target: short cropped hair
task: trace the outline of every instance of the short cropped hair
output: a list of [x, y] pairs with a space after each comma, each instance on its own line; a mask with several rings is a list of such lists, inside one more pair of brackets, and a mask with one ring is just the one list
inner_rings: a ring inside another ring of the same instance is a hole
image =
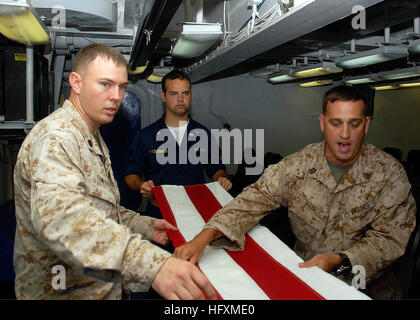
[[327, 110], [326, 111], [328, 102], [333, 103], [337, 101], [354, 101], [363, 100], [364, 105], [363, 113], [365, 117], [367, 114], [367, 101], [365, 96], [356, 88], [352, 86], [341, 85], [333, 88], [329, 90], [324, 94], [322, 108], [323, 114], [325, 114]]
[[186, 79], [189, 83], [191, 89], [191, 80], [188, 75], [181, 70], [175, 69], [166, 74], [162, 79], [161, 83], [163, 92], [166, 93], [166, 80], [170, 79], [171, 80], [179, 79], [183, 80]]
[[81, 49], [77, 54], [74, 61], [72, 68], [72, 72], [79, 72], [87, 67], [87, 65], [93, 61], [99, 56], [105, 59], [110, 60], [119, 66], [127, 67], [127, 63], [123, 55], [116, 49], [103, 44], [93, 44], [88, 46]]

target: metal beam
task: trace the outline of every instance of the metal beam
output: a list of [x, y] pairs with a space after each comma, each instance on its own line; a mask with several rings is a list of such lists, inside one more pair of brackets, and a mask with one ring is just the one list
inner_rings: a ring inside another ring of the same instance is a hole
[[58, 109], [59, 107], [59, 101], [61, 90], [64, 69], [66, 57], [64, 55], [60, 55], [56, 57], [54, 73], [54, 110]]
[[142, 26], [138, 28], [137, 32], [136, 39], [129, 63], [132, 70], [140, 66], [144, 66], [149, 59], [159, 40], [182, 2], [182, 0], [156, 0], [153, 5], [153, 6], [143, 22]]
[[286, 14], [278, 18], [279, 19], [267, 27], [251, 35], [233, 47], [220, 48], [219, 53], [202, 61], [186, 70], [191, 78], [192, 82], [198, 82], [244, 61], [302, 36], [348, 16], [352, 15], [352, 8], [357, 5], [361, 5], [366, 8], [384, 1], [382, 0], [308, 0], [307, 3], [295, 11]]

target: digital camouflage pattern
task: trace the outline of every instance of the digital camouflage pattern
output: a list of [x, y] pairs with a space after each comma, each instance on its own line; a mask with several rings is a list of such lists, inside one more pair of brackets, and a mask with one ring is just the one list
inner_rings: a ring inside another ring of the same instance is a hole
[[310, 145], [275, 164], [268, 167], [258, 181], [244, 189], [242, 193], [215, 214], [206, 226], [218, 229], [239, 247], [223, 238], [216, 240], [211, 244], [242, 250], [244, 245], [244, 235], [268, 213], [281, 206], [288, 207], [289, 216], [293, 232], [296, 237], [295, 252], [305, 261], [320, 253], [330, 254], [342, 252], [348, 256], [353, 266], [362, 265], [366, 271], [366, 283], [376, 278], [399, 257], [404, 254], [409, 238], [415, 226], [416, 206], [410, 191], [410, 185], [403, 166], [390, 155], [367, 143], [363, 144], [361, 155], [339, 183], [335, 181], [324, 155], [325, 142]]
[[[148, 291], [156, 273], [171, 254], [148, 242], [153, 236], [153, 218], [141, 216], [137, 213], [119, 206], [120, 198], [118, 187], [113, 175], [108, 149], [99, 134], [100, 147], [81, 116], [70, 102], [66, 101], [63, 106], [37, 124], [25, 139], [20, 150], [14, 172], [15, 201], [17, 222], [14, 253], [15, 283], [16, 298], [22, 299], [122, 299], [122, 287], [137, 291]], [[53, 274], [51, 269], [56, 265], [61, 265], [66, 269], [65, 289], [55, 290], [52, 285]]]

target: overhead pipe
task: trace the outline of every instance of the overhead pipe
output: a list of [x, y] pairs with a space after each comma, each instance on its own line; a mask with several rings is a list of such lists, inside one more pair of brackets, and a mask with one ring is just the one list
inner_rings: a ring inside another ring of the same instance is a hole
[[184, 0], [185, 17], [185, 21], [191, 21], [192, 17], [191, 0]]
[[386, 45], [390, 43], [390, 31], [389, 14], [389, 6], [387, 5], [385, 5], [384, 22], [385, 22], [384, 31], [384, 44]]
[[57, 36], [55, 40], [55, 50], [67, 50], [67, 52], [80, 49], [94, 43], [98, 43], [105, 44], [112, 47], [118, 47], [123, 48], [130, 49], [132, 45], [131, 41], [127, 39], [121, 39], [99, 38], [76, 37], [68, 36]]
[[199, 23], [203, 23], [204, 21], [203, 4], [203, 0], [196, 0], [196, 22]]

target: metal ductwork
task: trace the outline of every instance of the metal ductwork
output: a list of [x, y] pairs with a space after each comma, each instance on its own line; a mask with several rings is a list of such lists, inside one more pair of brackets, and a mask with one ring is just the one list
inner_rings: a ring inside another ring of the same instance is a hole
[[142, 27], [138, 29], [132, 55], [130, 56], [129, 64], [134, 71], [136, 67], [145, 66], [161, 37], [174, 15], [178, 8], [181, 4], [183, 0], [156, 0], [151, 10], [143, 22]]
[[44, 21], [46, 25], [50, 26], [55, 24], [56, 22], [59, 27], [74, 28], [81, 30], [98, 30], [109, 31], [117, 29], [118, 15], [118, 5], [117, 1], [99, 0], [70, 0], [32, 0], [31, 3], [39, 15]]

